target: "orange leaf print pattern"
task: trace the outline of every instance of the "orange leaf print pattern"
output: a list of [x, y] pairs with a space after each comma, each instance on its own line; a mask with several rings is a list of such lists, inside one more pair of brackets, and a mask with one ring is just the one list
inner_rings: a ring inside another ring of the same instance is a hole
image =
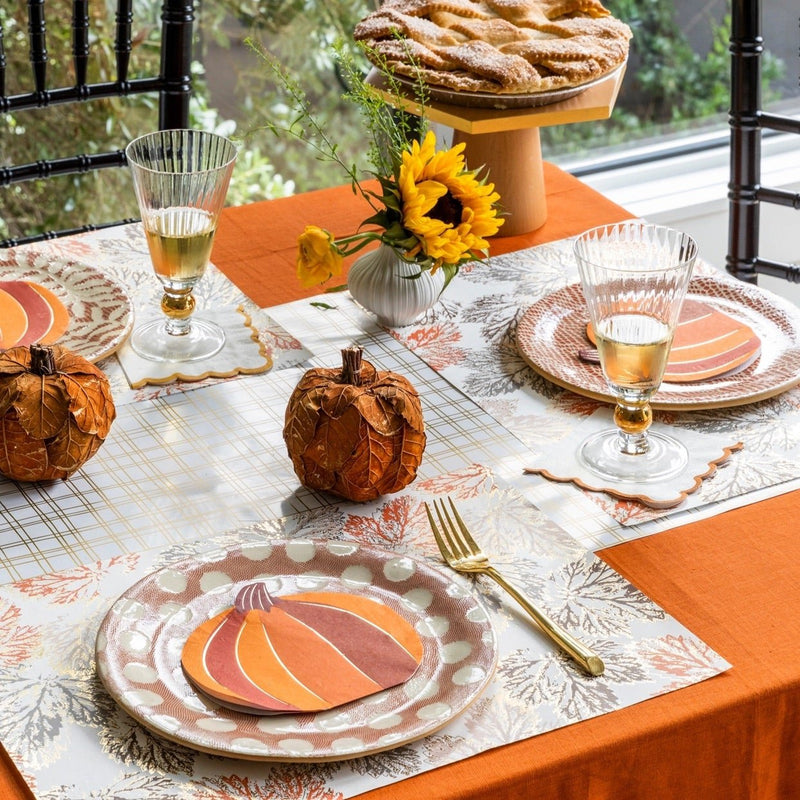
[[435, 477], [418, 482], [418, 489], [435, 494], [449, 494], [456, 498], [464, 499], [478, 496], [489, 489], [493, 480], [490, 470], [486, 466], [479, 464], [472, 464], [457, 473]]
[[623, 525], [630, 525], [647, 521], [661, 516], [663, 512], [651, 509], [634, 500], [628, 500], [618, 499], [604, 493], [587, 492], [585, 493], [590, 499], [607, 513]]
[[459, 345], [462, 338], [460, 330], [454, 325], [439, 324], [415, 330], [408, 336], [403, 338], [404, 344], [410, 349], [417, 352], [435, 371], [441, 371], [447, 367], [461, 364], [466, 358], [466, 353]]
[[342, 800], [343, 794], [326, 787], [321, 779], [313, 777], [310, 773], [294, 774], [287, 767], [287, 774], [272, 773], [267, 781], [257, 781], [235, 775], [218, 777], [197, 785], [196, 800], [229, 800], [234, 797], [243, 800], [274, 800], [278, 798], [291, 798], [295, 800]]
[[708, 674], [709, 669], [713, 668], [715, 661], [715, 653], [703, 642], [680, 635], [668, 635], [660, 639], [644, 642], [642, 648], [642, 656], [659, 671], [683, 677], [690, 676], [695, 673]]
[[22, 611], [16, 606], [8, 606], [0, 612], [0, 665], [9, 666], [21, 664], [31, 657], [35, 649], [40, 645], [41, 637], [38, 629], [32, 626], [17, 624]]
[[136, 566], [139, 559], [137, 553], [113, 557], [107, 561], [98, 561], [72, 570], [49, 574], [21, 580], [14, 584], [16, 588], [31, 597], [46, 597], [54, 604], [65, 605], [80, 600], [88, 600], [100, 596], [100, 584], [108, 570], [118, 566], [123, 566], [125, 572], [131, 572]]
[[301, 350], [303, 346], [301, 342], [296, 338], [282, 329], [272, 328], [259, 328], [259, 337], [271, 353], [278, 351], [286, 351]]
[[403, 546], [412, 545], [422, 538], [422, 531], [428, 530], [424, 509], [419, 502], [406, 495], [390, 499], [374, 515], [367, 517], [350, 515], [344, 525], [343, 532], [345, 538], [352, 539], [367, 544], [372, 544], [391, 550]]
[[565, 412], [579, 415], [587, 418], [605, 404], [596, 400], [589, 398], [570, 392], [566, 392], [559, 397], [554, 405], [558, 409]]

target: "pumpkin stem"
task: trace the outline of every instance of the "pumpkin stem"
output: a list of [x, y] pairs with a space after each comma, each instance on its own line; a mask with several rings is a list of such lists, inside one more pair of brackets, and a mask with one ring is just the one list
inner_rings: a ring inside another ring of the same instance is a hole
[[266, 586], [262, 581], [258, 583], [249, 584], [241, 589], [236, 596], [234, 604], [236, 610], [242, 613], [256, 609], [269, 611], [273, 604], [273, 600]]
[[52, 348], [37, 344], [31, 344], [29, 349], [31, 358], [30, 363], [30, 369], [31, 373], [40, 376], [52, 375], [56, 372], [56, 368]]
[[342, 373], [341, 378], [342, 382], [348, 384], [356, 386], [360, 386], [361, 382], [362, 358], [363, 351], [361, 347], [356, 346], [352, 346], [341, 350], [342, 359]]

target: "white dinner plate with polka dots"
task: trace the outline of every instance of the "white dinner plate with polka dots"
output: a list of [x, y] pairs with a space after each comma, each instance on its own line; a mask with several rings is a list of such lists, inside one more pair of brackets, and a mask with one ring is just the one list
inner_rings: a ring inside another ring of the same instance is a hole
[[[176, 562], [145, 577], [120, 596], [106, 616], [97, 635], [96, 654], [98, 673], [110, 694], [136, 720], [161, 736], [203, 752], [251, 760], [314, 762], [353, 758], [394, 748], [433, 733], [467, 708], [479, 696], [493, 675], [497, 659], [497, 640], [484, 607], [460, 577], [437, 570], [420, 560], [347, 541], [305, 539], [246, 544], [229, 550], [218, 550]], [[424, 653], [420, 666], [408, 682], [362, 699], [319, 713], [258, 716], [225, 709], [192, 688], [181, 669], [180, 656], [187, 637], [202, 622], [231, 606], [239, 588], [257, 579], [266, 581], [271, 595], [281, 595], [318, 590], [357, 593], [386, 604], [407, 619], [421, 635]]]

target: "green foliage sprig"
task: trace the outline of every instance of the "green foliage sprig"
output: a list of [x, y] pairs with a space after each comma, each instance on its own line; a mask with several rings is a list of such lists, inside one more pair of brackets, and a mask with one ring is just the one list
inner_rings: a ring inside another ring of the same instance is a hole
[[[379, 180], [388, 176], [397, 176], [400, 164], [399, 155], [409, 143], [420, 136], [428, 128], [424, 110], [428, 95], [426, 86], [421, 79], [415, 81], [414, 90], [415, 98], [423, 113], [419, 116], [391, 107], [366, 80], [350, 49], [340, 40], [333, 45], [338, 70], [347, 88], [342, 97], [356, 106], [369, 134], [366, 158], [370, 165], [372, 175]], [[385, 199], [365, 189], [359, 183], [366, 169], [343, 159], [339, 146], [319, 120], [305, 91], [298, 81], [279, 59], [259, 42], [248, 37], [247, 43], [265, 65], [277, 84], [286, 93], [288, 102], [295, 114], [285, 126], [267, 119], [265, 127], [277, 136], [287, 135], [306, 144], [320, 160], [332, 162], [342, 170], [351, 182], [354, 192], [361, 192], [377, 213]], [[389, 74], [384, 74], [389, 91], [397, 95], [403, 94], [403, 87]]]

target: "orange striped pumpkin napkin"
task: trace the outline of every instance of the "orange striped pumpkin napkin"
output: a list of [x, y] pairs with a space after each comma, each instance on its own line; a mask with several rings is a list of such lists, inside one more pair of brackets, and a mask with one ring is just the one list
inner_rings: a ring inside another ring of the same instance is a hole
[[683, 304], [680, 319], [673, 341], [664, 381], [676, 383], [701, 381], [745, 368], [760, 354], [761, 342], [756, 333], [746, 324], [700, 301], [687, 298]]
[[0, 350], [19, 345], [29, 345], [35, 343], [49, 344], [55, 342], [66, 331], [69, 324], [69, 314], [66, 308], [52, 292], [36, 283], [18, 280], [0, 281]]
[[272, 598], [263, 582], [245, 585], [237, 594], [234, 606], [204, 623], [192, 632], [182, 650], [182, 667], [194, 687], [234, 710], [259, 714], [311, 712], [328, 709], [405, 682], [414, 674], [422, 658], [422, 642], [412, 625], [390, 608], [366, 597], [338, 592], [312, 592]]
[[[760, 355], [761, 341], [757, 334], [745, 323], [700, 301], [686, 298], [683, 304], [663, 381], [669, 383], [684, 383], [697, 382], [740, 371], [748, 366]], [[590, 322], [587, 326], [587, 335], [592, 343], [597, 344]]]

